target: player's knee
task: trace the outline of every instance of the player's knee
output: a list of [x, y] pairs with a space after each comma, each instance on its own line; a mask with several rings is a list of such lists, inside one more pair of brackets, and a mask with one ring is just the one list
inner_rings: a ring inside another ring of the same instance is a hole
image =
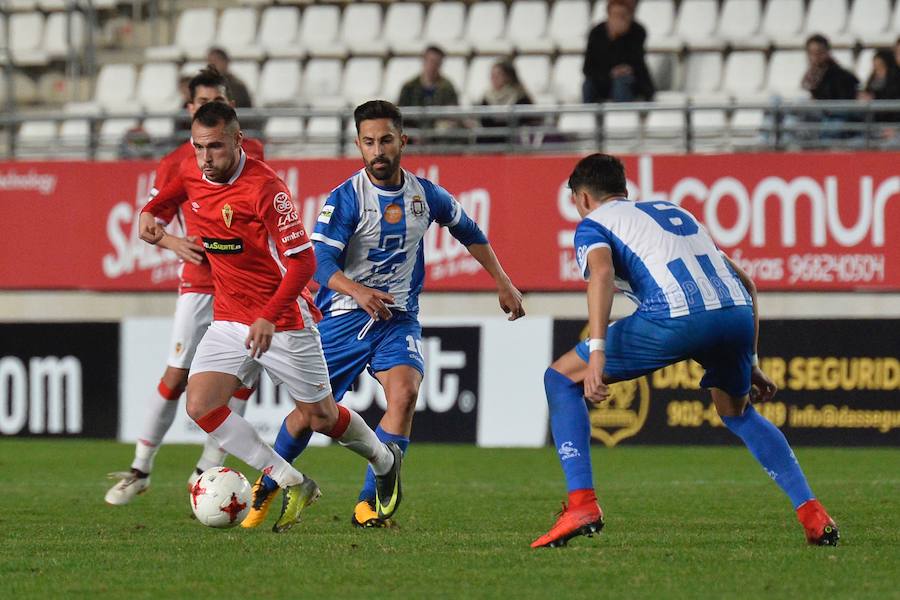
[[418, 396], [418, 386], [411, 383], [404, 383], [394, 387], [388, 399], [388, 410], [408, 415], [412, 414], [415, 410]]
[[189, 417], [195, 422], [209, 412], [207, 404], [198, 400], [197, 398], [193, 398], [189, 395], [186, 404], [186, 411]]

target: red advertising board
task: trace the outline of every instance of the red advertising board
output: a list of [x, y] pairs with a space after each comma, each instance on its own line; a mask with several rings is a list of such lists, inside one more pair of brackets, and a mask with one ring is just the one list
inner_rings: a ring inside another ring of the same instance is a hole
[[[625, 157], [631, 198], [670, 200], [692, 212], [704, 223], [718, 244], [750, 272], [762, 290], [900, 290], [900, 179], [897, 155], [892, 153], [702, 155]], [[0, 289], [174, 290], [179, 265], [172, 255], [135, 239], [136, 217], [150, 190], [155, 164], [147, 162], [19, 163], [0, 163], [0, 209], [3, 219]], [[403, 166], [448, 188], [485, 230], [507, 271], [522, 290], [581, 290], [571, 239], [578, 220], [565, 183], [577, 157], [544, 156], [430, 157], [409, 156]], [[311, 225], [328, 192], [361, 166], [357, 159], [275, 160], [270, 163], [283, 177], [301, 206], [304, 222]], [[433, 291], [490, 290], [491, 281], [445, 230], [433, 227], [426, 239], [427, 289]]]

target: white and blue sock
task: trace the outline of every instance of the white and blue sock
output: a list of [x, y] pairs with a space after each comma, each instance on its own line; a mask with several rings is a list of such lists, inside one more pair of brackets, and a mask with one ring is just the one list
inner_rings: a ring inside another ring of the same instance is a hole
[[[403, 454], [405, 455], [410, 442], [409, 438], [401, 435], [388, 433], [380, 425], [376, 428], [375, 433], [379, 440], [385, 443], [394, 442], [399, 446]], [[363, 487], [359, 495], [359, 501], [368, 500], [374, 500], [376, 495], [375, 475], [370, 465], [367, 469]]]
[[[275, 452], [289, 463], [292, 463], [307, 447], [312, 436], [312, 431], [308, 429], [304, 431], [296, 438], [291, 435], [287, 429], [285, 417], [275, 441], [274, 448]], [[269, 491], [276, 489], [279, 485], [267, 475], [263, 475], [262, 480], [262, 485]]]
[[590, 452], [590, 423], [582, 386], [552, 368], [545, 370], [544, 380], [545, 390], [548, 401], [551, 431], [565, 477], [569, 493], [579, 490], [593, 489], [593, 482]]
[[753, 406], [748, 404], [744, 414], [738, 417], [722, 417], [723, 422], [735, 434], [740, 437], [751, 453], [775, 482], [789, 497], [795, 509], [805, 502], [815, 497], [797, 460], [783, 433], [773, 424], [757, 412]]

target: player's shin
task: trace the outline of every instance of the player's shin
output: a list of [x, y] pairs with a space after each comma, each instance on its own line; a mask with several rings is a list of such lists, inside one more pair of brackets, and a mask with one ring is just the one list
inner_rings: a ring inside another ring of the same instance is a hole
[[[374, 431], [379, 440], [385, 443], [391, 442], [395, 442], [405, 455], [410, 442], [409, 438], [405, 436], [397, 434], [393, 434], [385, 431], [380, 424]], [[369, 466], [367, 469], [363, 487], [359, 495], [359, 501], [370, 500], [374, 501], [376, 494], [376, 485], [375, 474]]]
[[196, 420], [197, 424], [214, 438], [225, 451], [267, 474], [282, 487], [296, 485], [304, 481], [304, 476], [278, 455], [259, 436], [253, 427], [241, 416], [233, 412], [226, 406], [221, 406], [209, 412]]
[[[312, 430], [307, 428], [300, 431], [295, 435], [291, 433], [288, 424], [288, 417], [285, 417], [275, 441], [274, 448], [275, 452], [289, 463], [292, 463], [305, 449], [308, 445], [312, 435]], [[278, 486], [276, 482], [267, 475], [262, 475], [262, 484], [266, 490], [271, 490]]]
[[147, 401], [148, 410], [144, 421], [145, 429], [136, 444], [135, 455], [131, 468], [147, 474], [152, 471], [154, 458], [165, 435], [173, 422], [178, 405], [178, 400], [183, 392], [183, 388], [169, 389], [161, 380], [156, 391]]
[[581, 386], [552, 368], [548, 368], [545, 372], [544, 381], [549, 409], [551, 431], [565, 477], [571, 505], [589, 501], [594, 501], [592, 469], [590, 453], [590, 422]]
[[722, 420], [728, 428], [740, 438], [768, 474], [790, 499], [795, 509], [814, 497], [801, 468], [783, 433], [773, 424], [757, 412], [749, 403], [741, 416], [723, 416]]
[[338, 419], [332, 430], [325, 434], [350, 450], [368, 460], [375, 474], [379, 476], [387, 473], [393, 465], [394, 459], [392, 454], [387, 447], [368, 426], [359, 414], [338, 404]]
[[[196, 470], [199, 475], [211, 468], [224, 465], [227, 453], [211, 436], [207, 436], [201, 456], [196, 465]], [[247, 406], [247, 401], [253, 390], [246, 388], [240, 388], [229, 401], [228, 405], [231, 411], [243, 417]]]

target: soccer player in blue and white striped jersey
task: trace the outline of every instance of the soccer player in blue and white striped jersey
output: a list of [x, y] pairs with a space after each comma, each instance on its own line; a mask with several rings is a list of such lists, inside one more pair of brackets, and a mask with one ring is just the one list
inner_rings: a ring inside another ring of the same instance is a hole
[[[576, 257], [588, 286], [589, 338], [555, 361], [545, 372], [545, 389], [548, 400], [552, 433], [567, 483], [570, 502], [550, 531], [533, 542], [531, 547], [560, 546], [576, 535], [591, 534], [603, 528], [603, 516], [594, 491], [590, 453], [590, 425], [585, 399], [594, 404], [608, 399], [607, 384], [635, 378], [686, 359], [695, 359], [706, 370], [700, 386], [710, 388], [715, 407], [728, 429], [737, 435], [790, 499], [810, 543], [835, 545], [840, 537], [835, 524], [813, 494], [793, 452], [780, 430], [754, 410], [749, 393], [764, 401], [772, 398], [777, 386], [759, 369], [756, 351], [759, 323], [755, 288], [750, 277], [718, 249], [709, 235], [690, 213], [667, 201], [628, 201], [624, 168], [618, 158], [596, 153], [579, 161], [568, 182], [582, 220], [575, 232]], [[611, 301], [617, 287], [639, 305], [633, 314], [610, 325]]]

